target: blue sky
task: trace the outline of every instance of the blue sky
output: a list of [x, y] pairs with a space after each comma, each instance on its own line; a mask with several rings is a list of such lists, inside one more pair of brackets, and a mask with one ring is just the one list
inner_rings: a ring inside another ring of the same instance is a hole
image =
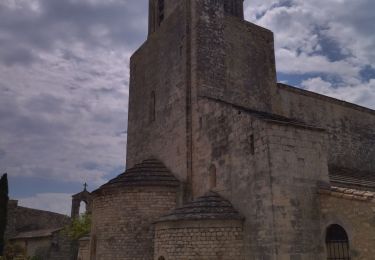
[[[1, 0], [0, 8], [0, 172], [9, 172], [11, 198], [19, 199], [21, 205], [70, 214], [70, 196], [81, 190], [83, 182], [88, 182], [90, 189], [94, 189], [123, 171], [125, 166], [129, 62], [129, 57], [146, 38], [147, 28], [147, 0]], [[277, 68], [279, 81], [375, 109], [375, 15], [375, 1], [371, 0], [278, 0], [245, 0], [245, 15], [247, 20], [270, 29], [275, 33], [275, 45]]]

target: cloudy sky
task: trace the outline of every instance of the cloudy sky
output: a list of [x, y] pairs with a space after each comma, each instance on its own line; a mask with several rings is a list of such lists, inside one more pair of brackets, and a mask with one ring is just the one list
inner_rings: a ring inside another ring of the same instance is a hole
[[[130, 54], [145, 40], [147, 29], [147, 0], [0, 0], [0, 172], [9, 172], [11, 198], [19, 199], [21, 205], [60, 212], [68, 214], [70, 210], [70, 196], [81, 190], [84, 182], [89, 183], [89, 189], [93, 189], [124, 170], [126, 144], [129, 61]], [[245, 1], [246, 19], [274, 31], [276, 40], [277, 71], [279, 81], [375, 109], [375, 25], [375, 0], [252, 0]]]

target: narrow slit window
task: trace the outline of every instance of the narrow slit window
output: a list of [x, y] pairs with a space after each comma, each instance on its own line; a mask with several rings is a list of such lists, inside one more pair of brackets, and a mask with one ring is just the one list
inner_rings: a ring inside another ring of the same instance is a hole
[[160, 26], [164, 19], [165, 14], [164, 13], [165, 8], [164, 1], [165, 0], [158, 0], [158, 25]]
[[151, 92], [150, 101], [150, 122], [154, 122], [156, 118], [156, 111], [154, 110], [156, 110], [155, 106], [156, 108], [156, 99], [155, 92], [153, 91]]
[[255, 144], [254, 135], [252, 135], [254, 134], [250, 135], [250, 152], [253, 156], [255, 153]]
[[217, 184], [217, 174], [215, 165], [211, 165], [209, 169], [209, 188], [211, 189], [216, 188]]
[[327, 228], [326, 238], [327, 260], [350, 260], [350, 253], [349, 240], [346, 231], [340, 226], [336, 224], [332, 225]]

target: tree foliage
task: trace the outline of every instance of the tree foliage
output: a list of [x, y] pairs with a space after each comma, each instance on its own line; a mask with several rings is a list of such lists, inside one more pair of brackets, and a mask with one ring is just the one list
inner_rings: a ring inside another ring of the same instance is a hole
[[65, 233], [71, 240], [76, 241], [83, 237], [88, 235], [90, 233], [91, 225], [91, 218], [90, 214], [84, 213], [78, 217], [73, 219], [71, 223], [66, 227], [64, 231]]
[[3, 175], [0, 180], [0, 256], [4, 255], [3, 254], [5, 242], [5, 232], [7, 224], [7, 211], [9, 198], [8, 195], [8, 185], [7, 174], [3, 174]]

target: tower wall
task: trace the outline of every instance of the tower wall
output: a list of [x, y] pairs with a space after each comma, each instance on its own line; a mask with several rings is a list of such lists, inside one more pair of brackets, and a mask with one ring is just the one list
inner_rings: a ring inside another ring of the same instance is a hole
[[[157, 31], [168, 17], [173, 14], [176, 9], [184, 5], [184, 0], [149, 0], [149, 35]], [[160, 11], [159, 4], [162, 4], [164, 8], [163, 9], [162, 13], [163, 19], [161, 22], [160, 17]]]
[[227, 1], [200, 0], [192, 1], [192, 41], [192, 84], [196, 89], [197, 98], [205, 96], [223, 99], [228, 102], [249, 108], [264, 111], [271, 111], [271, 94], [276, 90], [276, 76], [274, 50], [273, 33], [270, 31], [245, 21], [239, 17], [228, 14], [225, 9]]
[[293, 123], [262, 114], [255, 113], [248, 109], [211, 99], [202, 99], [199, 104], [203, 108], [201, 116], [201, 126], [194, 135], [194, 163], [193, 190], [196, 197], [210, 189], [209, 180], [209, 170], [211, 165], [215, 165], [217, 170], [217, 184], [214, 190], [224, 195], [245, 218], [244, 229], [244, 239], [246, 259], [294, 259], [313, 259], [322, 253], [322, 240], [316, 239], [320, 234], [320, 217], [318, 191], [318, 183], [329, 183], [328, 175], [325, 132], [302, 124]]
[[[186, 19], [185, 4], [180, 4], [174, 8], [174, 12], [168, 15], [158, 31], [152, 34], [139, 50], [131, 58], [131, 73], [130, 82], [127, 157], [127, 168], [147, 158], [157, 158], [164, 162], [171, 171], [182, 181], [186, 180], [186, 164], [187, 148], [186, 139], [187, 125], [186, 121], [187, 107], [186, 93], [187, 89], [186, 76], [187, 50]], [[154, 92], [154, 101], [152, 96]]]
[[238, 17], [243, 19], [244, 18], [244, 14], [243, 5], [244, 0], [224, 0], [224, 10], [226, 14]]

